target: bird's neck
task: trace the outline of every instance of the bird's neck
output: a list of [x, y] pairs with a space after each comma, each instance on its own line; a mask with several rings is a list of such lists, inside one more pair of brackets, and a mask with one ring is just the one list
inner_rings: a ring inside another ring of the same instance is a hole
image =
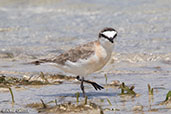
[[100, 43], [107, 52], [109, 54], [111, 54], [113, 50], [114, 46], [114, 43], [109, 42], [107, 39], [99, 39], [99, 41]]

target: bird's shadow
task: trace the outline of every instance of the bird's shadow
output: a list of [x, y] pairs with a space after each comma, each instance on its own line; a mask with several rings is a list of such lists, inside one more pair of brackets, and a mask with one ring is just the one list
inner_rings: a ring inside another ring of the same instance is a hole
[[[88, 98], [101, 97], [108, 97], [117, 96], [118, 94], [119, 93], [109, 92], [86, 92], [86, 96], [88, 96]], [[74, 97], [77, 95], [73, 93], [60, 93], [58, 94], [53, 94], [49, 95], [51, 94], [47, 95], [39, 95], [37, 96], [46, 97]], [[84, 94], [80, 93], [80, 97], [83, 97], [83, 95]]]

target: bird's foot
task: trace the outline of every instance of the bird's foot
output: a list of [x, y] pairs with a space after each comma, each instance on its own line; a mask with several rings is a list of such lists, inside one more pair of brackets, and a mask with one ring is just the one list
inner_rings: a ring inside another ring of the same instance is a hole
[[103, 87], [98, 84], [94, 82], [90, 82], [92, 81], [88, 82], [89, 83], [97, 90], [99, 89], [100, 90], [105, 88]]
[[79, 78], [81, 77], [77, 76], [76, 79], [82, 82], [82, 81], [90, 84], [97, 90], [100, 90], [105, 88], [101, 86], [95, 82], [90, 81], [88, 80], [84, 80], [84, 77], [83, 80]]

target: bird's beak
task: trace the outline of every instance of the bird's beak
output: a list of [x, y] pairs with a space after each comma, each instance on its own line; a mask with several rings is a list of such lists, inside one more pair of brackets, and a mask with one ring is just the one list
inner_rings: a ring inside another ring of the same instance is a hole
[[109, 41], [112, 43], [114, 43], [114, 39], [118, 36], [117, 35], [116, 33], [115, 36], [113, 38], [109, 38]]
[[114, 43], [114, 40], [113, 42], [114, 38], [108, 38], [108, 40], [112, 43]]

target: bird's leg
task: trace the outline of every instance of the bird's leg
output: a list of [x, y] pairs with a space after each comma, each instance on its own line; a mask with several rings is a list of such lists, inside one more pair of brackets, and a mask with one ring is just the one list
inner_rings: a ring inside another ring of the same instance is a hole
[[91, 84], [97, 91], [99, 89], [100, 90], [105, 88], [101, 86], [95, 82], [90, 81], [88, 80], [84, 80], [84, 77], [82, 81], [82, 78], [81, 80], [79, 76], [75, 77], [77, 78], [77, 80], [85, 82]]
[[83, 86], [84, 78], [83, 76], [81, 79], [81, 85], [80, 86], [83, 93], [83, 97], [85, 97], [84, 84]]

